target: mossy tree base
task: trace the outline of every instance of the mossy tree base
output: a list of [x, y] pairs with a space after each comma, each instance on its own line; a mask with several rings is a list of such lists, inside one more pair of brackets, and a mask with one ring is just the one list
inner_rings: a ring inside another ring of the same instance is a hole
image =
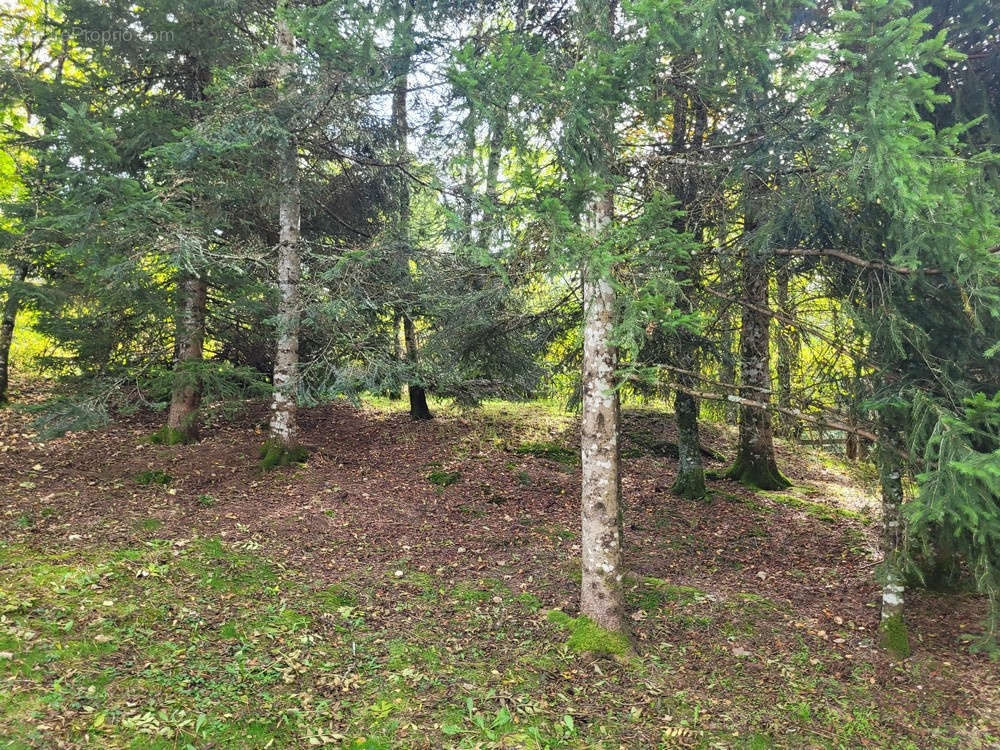
[[675, 495], [686, 499], [693, 500], [703, 499], [708, 495], [705, 483], [705, 475], [703, 471], [697, 470], [678, 474], [671, 488], [671, 493]]
[[781, 490], [791, 486], [791, 482], [781, 474], [776, 465], [770, 461], [754, 461], [742, 454], [736, 460], [732, 467], [725, 474], [726, 478], [735, 480], [752, 487], [763, 490]]
[[189, 434], [182, 430], [168, 426], [165, 426], [150, 436], [150, 441], [155, 444], [169, 446], [190, 444], [197, 441], [197, 436]]
[[276, 440], [269, 440], [261, 446], [259, 453], [260, 459], [260, 467], [264, 472], [280, 467], [287, 467], [292, 465], [304, 463], [307, 459], [309, 454], [306, 448], [300, 445], [288, 445]]
[[881, 645], [894, 657], [900, 659], [905, 659], [910, 656], [911, 650], [907, 628], [901, 616], [897, 614], [882, 621], [879, 629]]
[[549, 621], [569, 630], [570, 634], [568, 645], [573, 651], [592, 654], [599, 656], [626, 656], [632, 652], [632, 644], [624, 633], [610, 631], [598, 625], [592, 620], [585, 616], [573, 618], [560, 610], [550, 610], [547, 616]]

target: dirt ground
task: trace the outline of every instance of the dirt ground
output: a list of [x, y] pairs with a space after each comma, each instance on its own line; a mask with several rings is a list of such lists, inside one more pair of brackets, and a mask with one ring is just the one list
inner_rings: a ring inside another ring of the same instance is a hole
[[[433, 421], [416, 423], [392, 408], [334, 403], [300, 412], [301, 438], [312, 454], [305, 466], [262, 474], [256, 464], [266, 410], [258, 405], [233, 422], [208, 426], [198, 445], [162, 447], [146, 440], [160, 424], [160, 414], [139, 414], [106, 428], [40, 443], [32, 440], [28, 415], [11, 409], [0, 410], [0, 540], [38, 550], [133, 544], [154, 532], [161, 539], [220, 538], [225, 544], [243, 544], [316, 582], [353, 581], [377, 589], [395, 569], [413, 570], [447, 580], [493, 579], [573, 615], [577, 599], [579, 468], [569, 453], [547, 457], [545, 446], [577, 447], [574, 419], [529, 405], [491, 404], [478, 411], [443, 411]], [[691, 648], [679, 663], [692, 689], [714, 696], [735, 717], [742, 711], [739, 685], [762, 685], [755, 707], [783, 674], [777, 664], [805, 646], [834, 682], [867, 681], [886, 736], [906, 738], [916, 746], [986, 746], [1000, 733], [1000, 668], [986, 656], [970, 654], [962, 637], [979, 631], [985, 604], [975, 597], [912, 592], [906, 602], [914, 655], [895, 664], [876, 647], [876, 505], [857, 476], [834, 461], [821, 462], [814, 451], [781, 445], [780, 463], [794, 484], [786, 493], [756, 493], [727, 480], [711, 479], [711, 501], [686, 501], [669, 494], [674, 461], [656, 452], [657, 441], [670, 442], [673, 427], [669, 415], [637, 410], [627, 414], [623, 486], [627, 565], [637, 580], [653, 578], [696, 590], [709, 607], [766, 601], [750, 625], [722, 636], [697, 617], [665, 616], [637, 608], [632, 617], [637, 652], [642, 658], [664, 645], [720, 642], [741, 660], [741, 678], [730, 692], [713, 691], [703, 679], [717, 670], [711, 651]], [[722, 457], [729, 451], [726, 431], [714, 428], [702, 439]], [[140, 484], [136, 478], [151, 470], [168, 476], [167, 483]], [[927, 700], [934, 705], [934, 719], [924, 725]], [[858, 745], [879, 746], [879, 740], [857, 739]], [[721, 470], [725, 464], [711, 459], [707, 468]]]

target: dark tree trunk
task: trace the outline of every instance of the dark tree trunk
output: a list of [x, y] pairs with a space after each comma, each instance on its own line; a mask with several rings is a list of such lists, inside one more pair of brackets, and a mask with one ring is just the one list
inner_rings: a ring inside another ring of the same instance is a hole
[[[742, 398], [758, 402], [769, 402], [771, 387], [769, 353], [768, 276], [765, 258], [754, 247], [745, 247], [741, 268], [741, 280], [743, 303], [740, 337], [740, 394]], [[741, 404], [739, 424], [739, 445], [737, 457], [728, 473], [729, 477], [760, 489], [773, 490], [789, 487], [790, 483], [779, 471], [775, 459], [771, 418], [767, 409]]]
[[[882, 534], [881, 547], [883, 562], [879, 570], [882, 579], [880, 642], [894, 657], [905, 658], [910, 654], [910, 648], [904, 616], [905, 591], [903, 569], [904, 518], [902, 512], [904, 497], [903, 483], [905, 447], [906, 411], [904, 407], [883, 403], [879, 411], [876, 433], [875, 458], [879, 473], [882, 499]], [[900, 389], [899, 358], [892, 339], [892, 330], [884, 318], [881, 294], [891, 285], [886, 270], [882, 269], [874, 274], [866, 291], [868, 311], [872, 327], [869, 345], [869, 360], [881, 366], [877, 382], [870, 380], [864, 392], [879, 395], [884, 399], [891, 394], [898, 394]]]
[[[737, 320], [735, 314], [735, 305], [725, 301], [720, 312], [720, 332], [717, 356], [720, 383], [732, 387], [723, 389], [726, 394], [735, 393], [738, 382], [736, 365], [738, 357], [736, 337]], [[722, 284], [733, 284], [737, 283], [738, 268], [734, 258], [729, 255], [723, 255], [718, 259], [720, 280]], [[739, 417], [737, 403], [727, 400], [722, 402], [723, 418], [727, 425], [737, 425]], [[718, 226], [716, 232], [727, 232], [724, 226]]]
[[9, 286], [0, 322], [0, 403], [6, 403], [8, 399], [10, 353], [17, 316], [21, 305], [21, 298], [19, 286], [25, 281], [28, 270], [28, 264], [22, 262], [15, 265], [13, 277]]
[[[415, 420], [428, 420], [433, 418], [428, 406], [424, 388], [416, 382], [417, 378], [416, 373], [411, 370], [408, 391], [411, 418]], [[407, 360], [412, 369], [417, 366], [418, 349], [416, 335], [413, 323], [409, 316], [404, 314], [403, 318], [404, 338]]]
[[[392, 102], [392, 115], [397, 147], [401, 160], [408, 157], [408, 123], [407, 100], [409, 74], [413, 51], [413, 20], [411, 3], [397, 3], [397, 17], [394, 32], [394, 51], [397, 57]], [[407, 383], [411, 418], [415, 420], [430, 420], [432, 416], [427, 404], [425, 388], [418, 381], [416, 370], [419, 358], [419, 350], [411, 310], [404, 308], [401, 312], [404, 334], [404, 344], [409, 374]], [[413, 296], [413, 281], [410, 271], [411, 246], [410, 241], [410, 223], [411, 211], [408, 177], [400, 170], [398, 189], [398, 212], [396, 229], [401, 278], [406, 290], [407, 303]]]
[[689, 499], [703, 498], [706, 494], [706, 488], [699, 441], [698, 416], [698, 405], [695, 398], [683, 392], [677, 392], [674, 405], [676, 422], [678, 431], [678, 465], [676, 478], [672, 488], [673, 493]]
[[[672, 488], [673, 493], [689, 499], [703, 498], [706, 494], [704, 470], [701, 458], [697, 400], [688, 393], [678, 389], [674, 400], [675, 417], [678, 434], [678, 461], [676, 478]], [[678, 368], [677, 380], [680, 385], [693, 390], [697, 385], [694, 374], [701, 368], [696, 336], [682, 327], [674, 338], [674, 358]], [[691, 229], [697, 237], [699, 233], [699, 220], [691, 221], [697, 190], [695, 178], [681, 169], [673, 181], [672, 190], [685, 214], [676, 221], [674, 227], [680, 232]], [[676, 156], [687, 147], [688, 96], [677, 96], [674, 102], [671, 150]], [[697, 286], [697, 274], [692, 263], [678, 274], [678, 282], [687, 285], [678, 301], [679, 312], [688, 313], [693, 311], [692, 297]], [[707, 122], [707, 110], [702, 104], [695, 108], [693, 120], [694, 128], [691, 150], [700, 153]]]
[[202, 361], [206, 311], [207, 284], [204, 279], [189, 274], [181, 281], [182, 309], [177, 323], [176, 338], [176, 358], [175, 379], [167, 422], [167, 434], [174, 438], [167, 442], [192, 442], [198, 439], [199, 433], [198, 411], [202, 393], [196, 373], [185, 372], [185, 364]]
[[465, 150], [465, 157], [466, 161], [463, 192], [462, 219], [461, 245], [472, 246], [473, 236], [474, 210], [476, 201], [475, 190], [476, 183], [475, 174], [476, 148], [476, 120], [473, 101], [468, 101], [469, 111], [464, 124]]
[[858, 459], [859, 449], [859, 441], [858, 436], [854, 433], [848, 433], [845, 442], [845, 455], [848, 460], [855, 461]]

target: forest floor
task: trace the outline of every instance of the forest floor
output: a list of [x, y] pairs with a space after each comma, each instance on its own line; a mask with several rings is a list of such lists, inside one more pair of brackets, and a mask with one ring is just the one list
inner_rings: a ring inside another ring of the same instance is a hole
[[[685, 501], [670, 495], [672, 419], [660, 412], [628, 411], [623, 467], [629, 598], [635, 655], [595, 659], [573, 651], [554, 608], [575, 616], [579, 576], [577, 423], [545, 405], [490, 404], [466, 413], [439, 407], [434, 422], [411, 423], [398, 405], [382, 402], [357, 409], [342, 403], [303, 411], [300, 425], [312, 455], [305, 466], [263, 474], [256, 468], [264, 406], [208, 430], [199, 445], [164, 447], [147, 442], [163, 415], [141, 414], [108, 428], [40, 443], [30, 440], [29, 414], [0, 409], [0, 747], [254, 748], [327, 745], [355, 748], [534, 747], [907, 748], [1000, 746], [1000, 668], [986, 656], [970, 654], [962, 637], [979, 630], [985, 604], [973, 597], [916, 592], [907, 600], [914, 655], [895, 664], [876, 648], [876, 508], [864, 465], [848, 466], [809, 448], [780, 446], [780, 459], [794, 486], [783, 493], [755, 493], [729, 481], [712, 479], [710, 501]], [[728, 454], [728, 432], [709, 426], [705, 445]]]

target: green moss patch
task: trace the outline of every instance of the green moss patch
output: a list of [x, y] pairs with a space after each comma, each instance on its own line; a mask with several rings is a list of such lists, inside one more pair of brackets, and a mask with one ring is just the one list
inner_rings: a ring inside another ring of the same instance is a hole
[[580, 459], [577, 452], [555, 442], [547, 441], [533, 441], [523, 443], [514, 449], [515, 454], [528, 455], [553, 461], [569, 466], [577, 465]]
[[164, 426], [149, 437], [150, 442], [155, 444], [169, 446], [188, 444], [194, 442], [194, 439], [187, 435], [181, 430], [167, 426]]
[[646, 577], [642, 579], [630, 581], [629, 590], [629, 604], [650, 613], [657, 611], [667, 604], [672, 603], [682, 606], [704, 602], [709, 598], [706, 593], [694, 587], [672, 584], [656, 577]]
[[260, 468], [264, 471], [305, 463], [309, 455], [307, 449], [300, 445], [288, 445], [276, 440], [268, 440], [259, 448]]
[[773, 501], [804, 512], [814, 517], [829, 523], [845, 518], [862, 522], [868, 522], [867, 517], [858, 512], [814, 502], [793, 495], [774, 492], [762, 492], [761, 495]]
[[549, 621], [570, 631], [570, 635], [567, 644], [573, 650], [579, 652], [586, 652], [602, 655], [615, 655], [622, 656], [628, 654], [632, 648], [628, 639], [624, 634], [609, 631], [593, 622], [589, 617], [583, 616], [573, 618], [560, 610], [550, 610], [546, 616]]
[[897, 658], [902, 659], [909, 658], [911, 651], [907, 628], [901, 616], [893, 615], [882, 622], [880, 626], [880, 640], [884, 648]]

